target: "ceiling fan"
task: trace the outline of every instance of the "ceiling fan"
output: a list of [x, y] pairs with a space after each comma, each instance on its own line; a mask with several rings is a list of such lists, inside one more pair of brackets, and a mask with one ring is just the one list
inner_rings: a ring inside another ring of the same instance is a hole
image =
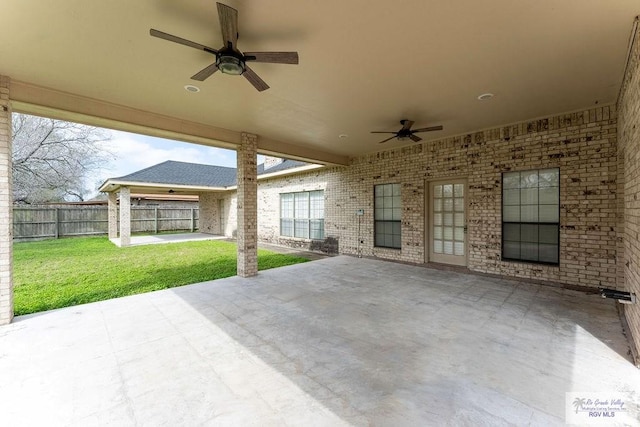
[[393, 136], [380, 142], [380, 143], [384, 143], [392, 139], [396, 138], [399, 140], [404, 140], [408, 138], [415, 142], [419, 142], [423, 139], [418, 136], [414, 135], [414, 133], [435, 131], [442, 130], [444, 126], [435, 126], [417, 129], [412, 130], [411, 128], [414, 123], [414, 121], [404, 119], [400, 121], [402, 128], [398, 131], [373, 131], [370, 133], [378, 133], [395, 134]]
[[238, 14], [237, 10], [221, 3], [217, 3], [218, 12], [222, 36], [224, 44], [219, 50], [154, 29], [150, 29], [150, 35], [210, 53], [215, 56], [215, 62], [193, 75], [191, 79], [199, 81], [203, 81], [219, 70], [223, 73], [233, 75], [242, 75], [259, 91], [264, 91], [270, 87], [247, 65], [247, 62], [277, 63], [284, 64], [299, 64], [298, 52], [242, 52], [237, 48], [238, 30]]

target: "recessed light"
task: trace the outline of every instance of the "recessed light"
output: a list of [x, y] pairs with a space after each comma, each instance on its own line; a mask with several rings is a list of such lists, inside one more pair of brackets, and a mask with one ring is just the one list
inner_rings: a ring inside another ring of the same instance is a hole
[[341, 134], [338, 136], [340, 139], [344, 139], [348, 138], [348, 135], [347, 134]]
[[196, 86], [188, 84], [189, 85], [185, 85], [184, 88], [186, 91], [194, 93], [200, 92], [200, 88]]
[[488, 100], [494, 97], [494, 94], [490, 93], [486, 93], [479, 95], [477, 98], [478, 100], [483, 101]]

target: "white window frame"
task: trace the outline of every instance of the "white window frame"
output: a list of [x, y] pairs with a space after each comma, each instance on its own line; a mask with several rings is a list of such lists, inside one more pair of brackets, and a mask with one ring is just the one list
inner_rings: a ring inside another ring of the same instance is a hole
[[324, 240], [324, 190], [280, 193], [280, 237], [307, 239], [306, 240]]

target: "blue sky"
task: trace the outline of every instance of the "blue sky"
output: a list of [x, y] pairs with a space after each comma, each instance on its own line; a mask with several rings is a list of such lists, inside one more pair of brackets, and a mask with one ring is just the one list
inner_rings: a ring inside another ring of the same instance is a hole
[[[112, 139], [104, 144], [112, 154], [116, 157], [108, 166], [90, 178], [90, 187], [97, 187], [108, 178], [123, 176], [168, 160], [232, 167], [236, 167], [236, 152], [232, 150], [222, 149], [142, 135], [118, 131], [109, 131], [112, 135]], [[262, 162], [262, 156], [259, 156], [258, 162]]]

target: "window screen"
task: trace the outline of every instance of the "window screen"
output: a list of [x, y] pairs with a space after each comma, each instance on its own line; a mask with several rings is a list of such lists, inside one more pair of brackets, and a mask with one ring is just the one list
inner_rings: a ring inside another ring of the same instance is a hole
[[324, 193], [321, 189], [320, 191], [285, 193], [280, 194], [280, 232], [281, 236], [290, 237], [295, 237], [309, 239], [324, 239]]
[[553, 264], [559, 264], [559, 168], [504, 173], [502, 177], [503, 188], [502, 199], [502, 258], [508, 260], [517, 260]]
[[376, 247], [401, 248], [401, 189], [400, 184], [384, 184], [374, 186], [374, 212], [375, 234], [374, 239]]

